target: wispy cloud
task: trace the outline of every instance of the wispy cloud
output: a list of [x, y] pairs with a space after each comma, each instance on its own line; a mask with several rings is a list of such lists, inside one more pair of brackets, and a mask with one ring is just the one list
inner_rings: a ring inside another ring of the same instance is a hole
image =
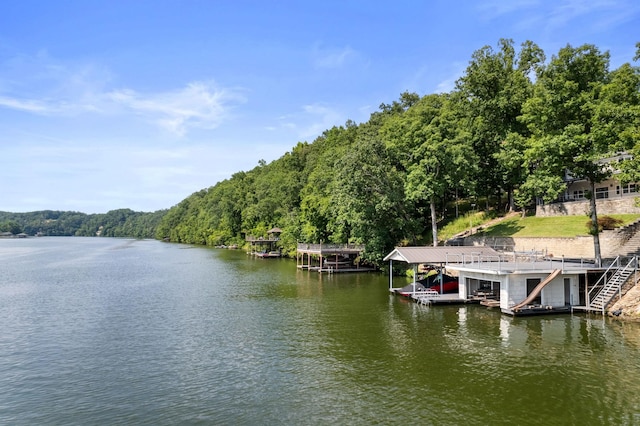
[[589, 18], [589, 27], [601, 31], [608, 30], [615, 26], [633, 19], [637, 19], [637, 15], [640, 11], [640, 5], [634, 0], [561, 0], [557, 1], [523, 0], [504, 1], [500, 0], [484, 1], [477, 9], [483, 19], [491, 21], [502, 18], [507, 15], [515, 18], [510, 22], [513, 27], [521, 30], [526, 29], [537, 28], [546, 32], [567, 26], [570, 22], [585, 18]]
[[302, 129], [301, 136], [308, 138], [320, 135], [323, 131], [341, 123], [341, 114], [335, 110], [323, 105], [315, 104], [313, 105], [306, 105], [303, 109], [310, 122]]
[[215, 87], [212, 83], [200, 82], [194, 82], [181, 89], [162, 93], [142, 94], [129, 89], [115, 91], [105, 94], [106, 98], [134, 112], [148, 117], [162, 127], [178, 135], [184, 135], [188, 128], [195, 127], [209, 129], [215, 128], [228, 117], [229, 111], [234, 105], [244, 102], [244, 98], [239, 91]]
[[612, 26], [630, 19], [638, 12], [638, 5], [636, 1], [631, 2], [627, 0], [564, 0], [554, 5], [549, 14], [549, 27], [560, 27], [565, 25], [570, 21], [590, 15], [592, 19], [590, 24], [600, 30], [608, 29]]
[[48, 103], [38, 100], [23, 100], [2, 96], [0, 96], [0, 106], [11, 109], [34, 113], [44, 114], [52, 110], [52, 106], [47, 104]]
[[359, 52], [349, 46], [337, 47], [327, 47], [317, 44], [313, 48], [311, 53], [312, 57], [312, 63], [315, 68], [324, 69], [337, 69], [342, 68], [355, 62], [360, 62], [365, 63]]
[[286, 129], [294, 133], [298, 138], [307, 139], [311, 139], [319, 136], [322, 132], [335, 126], [343, 124], [347, 120], [341, 113], [334, 109], [322, 104], [317, 103], [315, 104], [309, 104], [302, 106], [300, 111], [284, 116], [279, 117], [279, 128]]
[[540, 0], [513, 0], [509, 1], [499, 0], [491, 0], [489, 1], [485, 1], [478, 5], [477, 8], [483, 18], [488, 19], [494, 19], [503, 15], [522, 10], [523, 9], [528, 9], [539, 6], [541, 2]]
[[45, 54], [39, 54], [32, 57], [23, 57], [16, 59], [0, 70], [0, 79], [4, 79], [4, 84], [0, 88], [0, 107], [33, 114], [49, 116], [71, 116], [89, 113], [105, 115], [134, 114], [176, 135], [182, 136], [192, 128], [212, 129], [218, 126], [229, 117], [231, 109], [246, 101], [241, 89], [218, 87], [213, 81], [197, 81], [188, 83], [184, 87], [160, 92], [142, 93], [130, 88], [112, 89], [112, 75], [91, 64], [73, 65], [56, 63]]

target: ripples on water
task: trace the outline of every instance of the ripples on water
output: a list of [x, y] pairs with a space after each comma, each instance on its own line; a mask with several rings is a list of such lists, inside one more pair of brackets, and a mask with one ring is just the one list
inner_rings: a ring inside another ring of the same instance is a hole
[[296, 270], [294, 262], [280, 259], [253, 259], [239, 251], [216, 250], [146, 241], [88, 238], [43, 238], [22, 240], [0, 240], [0, 424], [364, 424], [639, 424], [640, 331], [638, 325], [613, 322], [599, 317], [571, 316], [511, 318], [477, 306], [420, 306], [387, 294], [387, 277], [378, 274], [322, 275]]

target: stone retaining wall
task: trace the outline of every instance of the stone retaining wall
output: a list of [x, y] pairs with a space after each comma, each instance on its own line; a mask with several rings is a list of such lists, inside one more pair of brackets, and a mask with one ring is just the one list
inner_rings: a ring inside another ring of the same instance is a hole
[[[489, 246], [499, 251], [514, 252], [535, 252], [546, 256], [591, 259], [595, 257], [593, 237], [588, 235], [569, 238], [521, 237], [494, 237], [472, 236], [464, 238], [464, 245], [484, 245]], [[640, 221], [615, 230], [601, 231], [600, 236], [601, 258], [616, 258], [620, 253], [620, 249], [636, 232], [640, 232]]]
[[[536, 216], [541, 217], [572, 215], [588, 215], [590, 207], [588, 199], [584, 201], [576, 201], [560, 203], [556, 203], [545, 205], [540, 205], [536, 207]], [[640, 207], [636, 205], [636, 197], [629, 196], [624, 198], [602, 199], [597, 199], [597, 209], [598, 215], [607, 214], [640, 214]]]

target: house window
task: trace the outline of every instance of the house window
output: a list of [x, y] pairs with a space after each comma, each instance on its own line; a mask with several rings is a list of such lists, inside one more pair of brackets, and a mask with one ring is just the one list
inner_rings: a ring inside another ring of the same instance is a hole
[[637, 191], [637, 185], [634, 183], [630, 183], [632, 184], [623, 185], [622, 188], [622, 192], [623, 194], [636, 193]]
[[574, 190], [573, 193], [573, 199], [577, 200], [586, 198], [585, 197], [584, 194], [584, 190]]
[[596, 196], [596, 199], [605, 199], [609, 198], [609, 192], [608, 187], [602, 187], [600, 188], [596, 188], [595, 192]]

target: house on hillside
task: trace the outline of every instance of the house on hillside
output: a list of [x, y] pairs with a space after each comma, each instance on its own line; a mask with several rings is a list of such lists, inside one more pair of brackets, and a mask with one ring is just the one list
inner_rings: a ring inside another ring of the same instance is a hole
[[[624, 213], [640, 213], [640, 207], [636, 202], [636, 198], [640, 196], [640, 183], [634, 182], [622, 182], [617, 178], [618, 172], [617, 163], [633, 157], [627, 153], [620, 153], [616, 155], [599, 161], [612, 172], [611, 177], [604, 181], [596, 184], [595, 193], [599, 213], [603, 214]], [[538, 203], [535, 216], [581, 215], [589, 212], [589, 198], [590, 184], [586, 179], [574, 176], [567, 170], [563, 178], [566, 185], [565, 191], [553, 202], [549, 204]]]

